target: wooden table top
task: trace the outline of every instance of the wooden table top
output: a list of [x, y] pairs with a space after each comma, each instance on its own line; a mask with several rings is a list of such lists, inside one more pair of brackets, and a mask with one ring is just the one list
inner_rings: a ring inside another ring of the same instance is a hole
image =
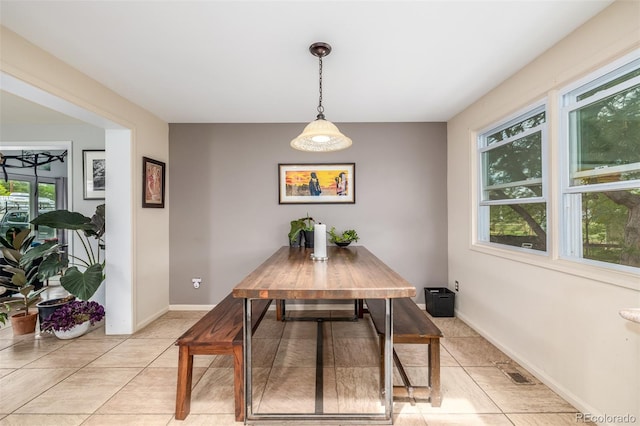
[[273, 255], [239, 283], [233, 290], [233, 296], [238, 298], [287, 299], [375, 299], [413, 297], [417, 294], [415, 287], [386, 265], [363, 246], [351, 246], [344, 248], [333, 246], [327, 247], [328, 261], [313, 261], [310, 256], [314, 248], [292, 248], [285, 246], [276, 251]]

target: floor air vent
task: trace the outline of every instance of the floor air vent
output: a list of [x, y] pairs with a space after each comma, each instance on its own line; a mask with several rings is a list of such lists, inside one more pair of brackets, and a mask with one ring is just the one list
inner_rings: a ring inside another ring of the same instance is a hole
[[518, 372], [508, 372], [507, 374], [512, 380], [514, 382], [517, 384], [532, 384], [532, 383], [529, 379]]
[[516, 384], [521, 385], [533, 385], [536, 383], [532, 381], [529, 374], [521, 372], [517, 365], [515, 365], [509, 362], [499, 362], [495, 364], [510, 380]]

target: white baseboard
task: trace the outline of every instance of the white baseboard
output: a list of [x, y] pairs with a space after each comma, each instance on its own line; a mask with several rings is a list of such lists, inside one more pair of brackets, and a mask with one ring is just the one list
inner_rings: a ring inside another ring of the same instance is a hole
[[551, 377], [531, 364], [531, 362], [524, 357], [501, 344], [498, 340], [494, 339], [492, 335], [485, 330], [476, 326], [470, 319], [456, 310], [454, 315], [457, 317], [479, 334], [520, 365], [551, 389], [576, 408], [580, 413], [590, 413], [595, 416], [600, 415], [599, 411], [585, 402], [556, 381]]

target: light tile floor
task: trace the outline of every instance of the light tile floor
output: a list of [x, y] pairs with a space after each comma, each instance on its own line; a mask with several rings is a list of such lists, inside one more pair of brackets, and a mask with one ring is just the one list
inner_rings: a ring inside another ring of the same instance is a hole
[[[82, 337], [71, 340], [60, 340], [48, 334], [13, 337], [11, 328], [0, 329], [0, 425], [234, 425], [233, 374], [231, 356], [195, 356], [191, 413], [184, 422], [174, 420], [178, 352], [173, 342], [205, 313], [173, 310], [132, 336], [105, 336], [103, 327], [97, 327]], [[432, 407], [428, 401], [394, 402], [394, 424], [403, 426], [484, 425], [558, 426], [575, 425], [577, 410], [457, 318], [431, 318], [444, 333], [441, 347], [442, 407]], [[316, 323], [299, 321], [275, 322], [275, 312], [269, 311], [254, 338], [253, 409], [262, 412], [314, 411]], [[377, 339], [366, 316], [363, 322], [324, 322], [324, 412], [375, 411], [383, 409], [378, 398]], [[427, 383], [426, 345], [396, 345], [396, 349], [412, 381], [417, 385]], [[516, 384], [506, 372], [516, 372], [529, 379], [532, 384]], [[335, 312], [313, 312], [324, 317]], [[400, 383], [397, 371], [393, 380]]]

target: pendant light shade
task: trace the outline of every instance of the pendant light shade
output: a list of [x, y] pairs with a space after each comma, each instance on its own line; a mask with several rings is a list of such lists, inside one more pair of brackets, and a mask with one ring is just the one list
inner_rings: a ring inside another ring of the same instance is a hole
[[331, 47], [328, 43], [318, 42], [311, 45], [309, 49], [312, 54], [319, 58], [319, 104], [317, 108], [318, 114], [316, 119], [307, 125], [302, 133], [297, 137], [291, 141], [291, 147], [299, 150], [311, 152], [328, 152], [341, 150], [350, 147], [352, 143], [351, 139], [342, 134], [336, 126], [332, 122], [325, 120], [324, 113], [324, 109], [322, 105], [322, 58], [331, 52]]
[[336, 126], [332, 122], [319, 118], [307, 125], [302, 133], [291, 142], [291, 146], [296, 149], [304, 151], [317, 152], [335, 151], [344, 149], [350, 147], [352, 143], [351, 139], [342, 134]]

